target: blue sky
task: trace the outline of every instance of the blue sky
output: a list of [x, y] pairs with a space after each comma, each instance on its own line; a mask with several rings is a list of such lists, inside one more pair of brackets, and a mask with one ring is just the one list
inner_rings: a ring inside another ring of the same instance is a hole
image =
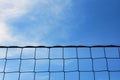
[[0, 29], [1, 27], [0, 36], [1, 34], [0, 40], [0, 44], [3, 45], [73, 45], [89, 45], [104, 44], [102, 45], [109, 44], [120, 44], [119, 32], [120, 16], [120, 10], [119, 12], [120, 4], [119, 6], [120, 1], [118, 0], [98, 0], [75, 0], [77, 1], [71, 0], [64, 0], [66, 1], [60, 0], [50, 0], [52, 1], [46, 0], [33, 0], [35, 1], [23, 0], [19, 1], [15, 0], [10, 1], [6, 0], [6, 1], [1, 0], [0, 3], [1, 10], [0, 17], [1, 17], [0, 22]]
[[[19, 0], [21, 1], [15, 0], [0, 0], [0, 45], [108, 45], [120, 45], [120, 14], [120, 9], [119, 11], [120, 5], [120, 1], [118, 0]], [[23, 65], [23, 70], [26, 69], [30, 69], [33, 65], [32, 61], [24, 61]], [[19, 54], [20, 50], [11, 50], [9, 57], [19, 57]], [[117, 61], [112, 60], [108, 62], [110, 62], [110, 66], [112, 67], [119, 68], [115, 66], [114, 65], [115, 62], [119, 67], [119, 60]], [[89, 74], [91, 73], [81, 73], [81, 75], [89, 75], [89, 77], [87, 77], [83, 76], [82, 79], [85, 80], [88, 78], [92, 78], [93, 74], [92, 71], [90, 76]], [[28, 54], [24, 54], [24, 58], [29, 58], [34, 51], [30, 50], [29, 50], [25, 53], [29, 53], [29, 56]], [[66, 57], [70, 57], [73, 56], [74, 50], [68, 50], [68, 54], [66, 54]], [[44, 76], [42, 80], [46, 80], [48, 73], [43, 73], [45, 74], [36, 74], [39, 76]], [[72, 65], [74, 61], [75, 66], [76, 65], [76, 59], [72, 61], [66, 61], [67, 65]], [[45, 53], [44, 54], [39, 54], [38, 57], [42, 55], [42, 57], [46, 57], [47, 53], [47, 51], [45, 50], [40, 51]], [[0, 50], [1, 51], [0, 56], [0, 58], [5, 56], [5, 50]], [[87, 62], [83, 60], [84, 64], [83, 65], [87, 64], [91, 66], [91, 60], [88, 60]], [[119, 73], [112, 73], [110, 74], [115, 75], [111, 77], [111, 79], [115, 79], [116, 75], [119, 75]], [[46, 60], [45, 64], [41, 63], [46, 70], [44, 66], [47, 65], [48, 60]], [[29, 63], [27, 62], [30, 62], [28, 66], [30, 67], [28, 68], [25, 67], [24, 64]], [[61, 55], [62, 54], [58, 55], [54, 54], [55, 55], [50, 57], [60, 57]], [[76, 66], [67, 68], [68, 69], [76, 69], [77, 67]], [[108, 53], [108, 56], [118, 56], [118, 54], [114, 54], [109, 55]], [[25, 75], [26, 75], [30, 76], [34, 74], [23, 74], [23, 79]], [[107, 79], [104, 75], [107, 75], [107, 72], [105, 72], [103, 76], [104, 79]], [[13, 61], [9, 62], [8, 67], [14, 64], [10, 64], [14, 62], [12, 62]], [[78, 73], [68, 73], [69, 76]], [[82, 54], [81, 56], [87, 56], [89, 57], [88, 53], [87, 55]], [[106, 62], [101, 60], [100, 61], [96, 61], [96, 63], [99, 62]], [[56, 62], [52, 61], [51, 64], [56, 64]], [[58, 77], [57, 74], [52, 74], [50, 75], [52, 75]], [[105, 67], [104, 63], [103, 63], [101, 68]], [[61, 66], [62, 65], [57, 65], [56, 69]], [[94, 52], [97, 53], [98, 51], [102, 53], [102, 51], [100, 50]], [[104, 57], [103, 56], [102, 54], [100, 55], [94, 55], [96, 56], [100, 56]], [[56, 61], [60, 63], [62, 64], [61, 60]], [[83, 51], [81, 52], [87, 53], [87, 50]], [[53, 53], [56, 53], [56, 51], [57, 50], [53, 50]], [[63, 72], [58, 74], [62, 76]], [[4, 63], [4, 61], [1, 61], [0, 64]], [[14, 63], [19, 64], [19, 60], [17, 63], [17, 61]], [[9, 74], [8, 73], [8, 77], [13, 75]], [[74, 77], [67, 77], [68, 79], [71, 78], [71, 79]], [[58, 49], [57, 53], [61, 53]], [[112, 53], [112, 49], [111, 51], [110, 49], [109, 53]], [[100, 67], [96, 65], [96, 69]], [[98, 80], [102, 80], [97, 76]], [[99, 73], [95, 75], [102, 75]], [[115, 53], [114, 49], [113, 53]], [[89, 69], [88, 67], [85, 68]], [[17, 75], [18, 77], [18, 74], [14, 74]], [[0, 76], [2, 75], [1, 73]]]

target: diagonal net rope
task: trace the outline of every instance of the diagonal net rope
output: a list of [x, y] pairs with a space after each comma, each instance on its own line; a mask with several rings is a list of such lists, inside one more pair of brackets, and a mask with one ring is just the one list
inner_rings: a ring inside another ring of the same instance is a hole
[[103, 46], [99, 45], [100, 46], [26, 46], [22, 47], [18, 46], [0, 46], [0, 80], [119, 80], [120, 78], [120, 46], [112, 45]]

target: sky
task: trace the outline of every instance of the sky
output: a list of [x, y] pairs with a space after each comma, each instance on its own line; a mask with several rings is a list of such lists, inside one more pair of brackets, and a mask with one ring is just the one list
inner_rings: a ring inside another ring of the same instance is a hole
[[120, 32], [119, 33], [120, 27], [119, 28], [120, 23], [120, 9], [119, 11], [120, 5], [119, 6], [120, 1], [118, 0], [98, 0], [69, 0], [23, 0], [17, 1], [19, 0], [10, 0], [12, 1], [6, 0], [0, 0], [0, 45], [101, 45], [108, 45], [106, 44], [113, 45], [118, 45], [120, 44], [120, 40], [119, 36]]
[[[120, 45], [120, 26], [119, 28], [120, 22], [120, 9], [119, 11], [120, 5], [119, 6], [120, 2], [119, 0], [18, 0], [0, 0], [0, 46], [18, 45], [22, 46], [27, 45], [47, 45], [45, 46], [52, 45]], [[33, 69], [34, 64], [33, 60], [23, 60], [21, 69], [30, 71], [29, 70]], [[20, 60], [8, 60], [6, 69], [7, 71], [12, 70], [11, 66], [14, 67], [14, 70], [18, 70], [18, 66], [14, 66], [19, 64]], [[8, 58], [19, 58], [21, 49], [14, 50], [12, 49], [8, 51]], [[66, 61], [66, 69], [70, 70], [75, 69], [76, 71], [77, 66], [75, 66], [77, 63], [76, 59], [71, 61], [70, 60]], [[40, 70], [40, 67], [42, 67], [42, 70], [47, 69], [46, 65], [48, 65], [48, 61], [47, 59], [42, 61], [42, 62], [38, 60], [37, 62], [38, 66], [36, 69]], [[29, 58], [33, 57], [34, 49], [30, 49], [26, 50], [26, 48], [23, 53], [23, 58]], [[112, 68], [119, 69], [119, 65], [119, 60], [109, 60], [110, 68], [112, 71]], [[104, 80], [102, 79], [108, 80], [108, 74], [109, 73], [106, 72], [102, 73], [96, 73], [96, 75], [98, 79], [96, 80]], [[104, 58], [103, 60], [95, 61], [97, 70], [100, 67], [103, 71], [106, 63]], [[57, 70], [60, 69], [62, 64], [62, 60], [58, 60], [54, 61], [51, 61], [51, 65], [55, 66], [57, 66], [52, 68]], [[91, 69], [92, 65], [91, 67], [91, 59], [84, 61], [84, 60], [79, 64], [90, 66], [89, 68], [84, 66], [81, 66], [82, 69]], [[93, 73], [84, 73], [84, 72], [80, 74], [83, 75], [82, 79], [85, 80], [91, 79], [93, 80]], [[42, 80], [46, 80], [48, 77], [48, 73], [40, 74], [36, 74], [37, 78]], [[111, 49], [111, 50], [107, 52], [112, 54], [110, 55], [106, 55], [109, 57], [117, 57], [118, 53], [116, 49], [115, 50]], [[5, 78], [7, 80], [9, 77], [14, 78], [10, 80], [16, 80], [17, 77], [18, 79], [18, 73], [16, 73], [11, 74], [7, 74]], [[76, 51], [73, 49], [65, 51], [67, 52], [66, 57], [74, 57], [76, 56], [72, 54]], [[31, 76], [29, 80], [33, 78], [33, 73], [29, 74], [25, 73], [21, 75], [23, 79], [20, 80], [26, 80], [27, 76]], [[70, 73], [66, 74], [68, 80], [72, 79], [75, 78], [70, 76], [73, 75], [77, 77], [78, 72], [72, 73]], [[48, 51], [44, 50], [41, 50], [42, 54], [37, 55], [38, 59], [40, 56], [45, 57], [47, 56]], [[55, 77], [52, 78], [59, 78], [60, 75], [61, 76], [60, 80], [62, 80], [63, 76], [63, 73], [54, 74], [54, 73], [50, 75]], [[0, 58], [5, 58], [5, 53], [6, 49], [0, 49]], [[111, 73], [112, 76], [111, 79], [116, 79], [117, 80], [117, 78], [120, 73]], [[97, 48], [97, 52], [95, 49], [95, 53], [99, 52], [102, 55], [94, 55], [94, 57], [97, 56], [102, 56], [103, 50], [102, 51], [98, 49]], [[61, 54], [55, 54], [50, 56], [52, 58], [54, 57], [61, 58]], [[4, 62], [5, 64], [4, 60], [0, 60], [0, 71], [2, 66]], [[53, 50], [53, 53], [61, 53], [61, 49], [59, 50]], [[82, 54], [81, 56], [85, 57], [86, 56], [91, 56], [88, 54]], [[85, 51], [79, 50], [82, 51], [81, 53], [88, 53], [86, 49]], [[13, 74], [17, 76], [15, 77], [11, 77]], [[98, 63], [101, 63], [101, 66], [99, 66], [98, 67]], [[83, 76], [88, 74], [88, 77]], [[101, 74], [103, 78], [99, 77]], [[27, 63], [30, 63], [26, 66], [26, 65]], [[16, 63], [17, 64], [12, 64], [12, 63]], [[68, 67], [68, 66], [72, 66], [73, 67]], [[39, 76], [43, 76], [44, 77], [39, 77]], [[60, 64], [55, 64], [58, 63]], [[1, 73], [0, 76], [2, 75]]]

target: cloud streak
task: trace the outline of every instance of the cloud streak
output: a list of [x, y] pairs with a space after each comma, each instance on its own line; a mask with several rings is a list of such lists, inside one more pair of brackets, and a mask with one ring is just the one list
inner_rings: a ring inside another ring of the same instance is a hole
[[12, 26], [8, 24], [9, 21], [13, 19], [15, 19], [19, 17], [20, 17], [28, 12], [27, 7], [32, 3], [28, 0], [19, 0], [21, 1], [15, 0], [10, 0], [12, 1], [6, 0], [0, 0], [0, 44], [2, 45], [3, 44], [7, 44], [12, 43], [16, 41], [17, 41], [18, 37], [19, 36], [15, 36], [15, 35], [11, 33], [14, 32], [11, 27]]
[[[15, 0], [10, 0], [12, 1], [6, 0], [0, 0], [0, 8], [1, 6], [0, 13], [1, 11], [0, 16], [0, 44], [3, 45], [9, 45], [13, 44], [18, 45], [25, 45], [29, 44], [33, 45], [40, 44], [45, 44], [45, 41], [42, 41], [43, 38], [45, 38], [45, 36], [50, 36], [48, 35], [57, 28], [55, 27], [59, 25], [58, 24], [59, 21], [64, 19], [66, 15], [65, 14], [67, 11], [71, 6], [71, 1], [73, 0], [64, 0], [66, 1], [60, 0], [55, 0], [57, 1], [51, 0], [33, 0], [35, 1], [29, 0], [19, 0], [21, 1]], [[20, 24], [16, 25], [12, 25], [10, 24], [11, 22], [14, 23], [17, 21], [19, 22], [25, 19], [26, 17], [28, 18], [25, 20], [29, 22], [21, 24], [23, 25], [24, 26], [16, 27], [20, 25]], [[21, 29], [24, 29], [24, 34], [23, 31], [21, 33]], [[18, 31], [15, 31], [15, 29], [18, 29]], [[34, 39], [31, 39], [31, 37], [34, 37]], [[32, 25], [30, 26], [25, 26], [27, 25]], [[41, 21], [43, 22], [38, 22]], [[33, 25], [32, 23], [33, 21]], [[40, 35], [37, 35], [38, 34]]]
[[10, 30], [8, 29], [6, 24], [1, 22], [0, 25], [0, 42], [5, 42], [11, 40], [11, 34], [6, 33]]
[[0, 11], [0, 18], [1, 16], [0, 21], [8, 20], [12, 18], [19, 17], [24, 14], [27, 13], [28, 9], [27, 11], [27, 7], [31, 4], [29, 0], [19, 0], [21, 1], [15, 0], [10, 0], [12, 1], [6, 0], [0, 0], [0, 8], [1, 6]]

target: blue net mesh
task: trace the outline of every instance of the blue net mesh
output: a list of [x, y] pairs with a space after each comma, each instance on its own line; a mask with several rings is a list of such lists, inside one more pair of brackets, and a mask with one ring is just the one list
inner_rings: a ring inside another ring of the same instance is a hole
[[18, 46], [0, 46], [0, 80], [119, 80], [120, 78], [120, 46], [115, 46], [110, 45], [106, 46], [26, 46], [22, 47]]

